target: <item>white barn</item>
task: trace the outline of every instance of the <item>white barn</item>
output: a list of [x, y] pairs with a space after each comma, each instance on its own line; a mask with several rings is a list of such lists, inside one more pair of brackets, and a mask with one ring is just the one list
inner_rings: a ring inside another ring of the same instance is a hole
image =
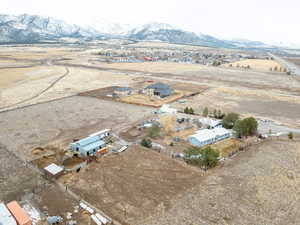
[[232, 133], [224, 128], [217, 128], [213, 129], [205, 129], [197, 131], [196, 134], [192, 135], [188, 137], [188, 140], [192, 145], [200, 147], [217, 142], [223, 140], [232, 136]]

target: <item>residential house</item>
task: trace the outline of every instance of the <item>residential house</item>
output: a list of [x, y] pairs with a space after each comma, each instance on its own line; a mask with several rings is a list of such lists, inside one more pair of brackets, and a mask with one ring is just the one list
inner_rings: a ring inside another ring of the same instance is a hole
[[197, 131], [196, 134], [192, 135], [188, 137], [188, 141], [193, 145], [199, 147], [200, 147], [218, 142], [219, 141], [226, 139], [232, 136], [232, 133], [224, 128], [216, 128], [212, 129], [205, 129]]
[[174, 89], [172, 89], [169, 85], [159, 82], [158, 83], [152, 84], [146, 87], [144, 90], [145, 93], [150, 96], [158, 96], [162, 98], [168, 97], [174, 93]]

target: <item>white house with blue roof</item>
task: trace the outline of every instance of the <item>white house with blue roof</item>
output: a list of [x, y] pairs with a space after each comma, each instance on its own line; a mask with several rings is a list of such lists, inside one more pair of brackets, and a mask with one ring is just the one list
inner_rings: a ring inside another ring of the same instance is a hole
[[102, 149], [106, 146], [106, 142], [103, 140], [103, 136], [97, 135], [94, 135], [87, 137], [78, 141], [71, 143], [70, 146], [71, 151], [84, 157], [91, 156], [95, 155], [98, 151]]

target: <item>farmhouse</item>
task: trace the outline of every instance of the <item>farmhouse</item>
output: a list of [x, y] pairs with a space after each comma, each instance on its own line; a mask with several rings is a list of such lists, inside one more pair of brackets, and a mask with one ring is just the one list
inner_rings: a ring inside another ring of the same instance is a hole
[[147, 95], [152, 96], [158, 96], [162, 98], [168, 97], [174, 93], [174, 91], [169, 85], [159, 82], [158, 83], [152, 84], [146, 87], [144, 91]]
[[231, 137], [232, 134], [227, 130], [224, 128], [216, 128], [214, 129], [205, 129], [197, 131], [196, 134], [192, 135], [188, 137], [189, 142], [193, 145], [200, 147], [220, 141], [225, 139]]
[[103, 139], [108, 136], [110, 135], [109, 130], [108, 129], [90, 135], [90, 136], [75, 142], [71, 143], [70, 146], [71, 151], [75, 153], [75, 154], [79, 154], [84, 157], [89, 156], [91, 156], [97, 154], [97, 152], [101, 151], [106, 145], [106, 143]]

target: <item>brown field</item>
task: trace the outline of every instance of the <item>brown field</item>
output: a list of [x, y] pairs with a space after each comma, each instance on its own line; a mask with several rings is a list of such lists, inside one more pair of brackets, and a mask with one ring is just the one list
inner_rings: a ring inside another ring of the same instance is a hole
[[270, 68], [274, 69], [276, 66], [278, 69], [278, 73], [281, 67], [283, 72], [284, 67], [280, 64], [277, 62], [273, 60], [255, 59], [248, 59], [246, 60], [239, 61], [232, 63], [223, 65], [225, 66], [223, 67], [230, 67], [231, 64], [233, 66], [231, 67], [237, 68], [237, 66], [241, 67], [245, 67], [250, 66], [251, 71], [252, 70], [263, 71], [270, 71]]
[[63, 74], [65, 71], [63, 67], [54, 66], [50, 67], [42, 66], [37, 66], [39, 67], [22, 68], [18, 68], [0, 69], [0, 87], [1, 89], [6, 88], [10, 88], [37, 80], [42, 80], [42, 79], [51, 77], [56, 75]]
[[123, 224], [140, 225], [138, 221], [149, 216], [154, 212], [163, 210], [167, 210], [171, 207], [170, 202], [175, 198], [184, 194], [188, 190], [201, 180], [202, 172], [187, 167], [182, 163], [150, 150], [137, 146], [133, 146], [122, 154], [108, 156], [101, 159], [96, 163], [92, 164], [86, 169], [77, 174], [74, 174], [70, 177], [62, 177], [61, 181], [66, 183], [71, 189], [83, 198], [100, 208], [108, 215]]
[[10, 152], [5, 146], [0, 143], [0, 197], [1, 201], [20, 200], [24, 194], [31, 192], [42, 184], [45, 183], [39, 173], [33, 170], [29, 167], [21, 160], [15, 157], [15, 155]]
[[226, 139], [224, 140], [211, 145], [211, 147], [219, 151], [220, 155], [220, 157], [227, 157], [233, 152], [237, 150], [238, 150], [239, 146], [241, 146], [241, 142], [236, 139], [229, 138], [231, 139]]
[[77, 94], [81, 92], [115, 85], [123, 86], [135, 82], [133, 77], [126, 77], [112, 72], [92, 70], [91, 69], [73, 68], [67, 68], [60, 66], [45, 66], [41, 67], [33, 67], [24, 69], [2, 69], [2, 77], [0, 74], [0, 85], [7, 88], [1, 91], [1, 97], [0, 108], [10, 106], [35, 96], [40, 93], [41, 93], [60, 77], [66, 74], [66, 76], [58, 82], [46, 92], [37, 97], [18, 105], [19, 106], [41, 102], [63, 97]]
[[287, 60], [299, 66], [300, 66], [300, 58], [287, 58]]
[[163, 225], [202, 224], [208, 225], [223, 224], [241, 224], [246, 225], [261, 224], [276, 225], [299, 224], [300, 209], [299, 195], [298, 191], [300, 183], [298, 172], [300, 168], [300, 141], [273, 140], [253, 147], [247, 151], [240, 153], [231, 159], [225, 161], [225, 164], [221, 167], [209, 172], [204, 179], [200, 179], [198, 184], [193, 186], [182, 195], [173, 199], [169, 209], [158, 211], [150, 217], [142, 219], [136, 224], [151, 225]]
[[116, 63], [106, 64], [102, 63], [100, 67], [109, 68], [117, 68], [121, 70], [128, 70], [145, 72], [154, 73], [177, 73], [189, 71], [199, 71], [204, 66], [192, 64], [169, 63], [167, 63], [169, 62], [146, 62], [142, 63]]
[[75, 138], [81, 138], [95, 132], [106, 128], [110, 128], [117, 133], [128, 127], [133, 123], [151, 115], [153, 109], [148, 107], [138, 107], [134, 105], [117, 102], [113, 102], [87, 97], [76, 96], [40, 104], [20, 109], [0, 113], [0, 125], [6, 129], [0, 129], [0, 143], [4, 144], [8, 149], [26, 160], [36, 159], [36, 155], [32, 154], [32, 149], [38, 147], [44, 147], [48, 145], [60, 146], [62, 149], [66, 148], [71, 141]]
[[142, 94], [136, 94], [128, 96], [123, 97], [121, 98], [121, 102], [132, 104], [142, 105], [155, 107], [159, 107], [163, 105], [177, 100], [185, 96], [185, 95], [189, 95], [191, 93], [185, 93], [180, 91], [176, 91], [174, 94], [168, 97], [164, 98], [152, 97]]

